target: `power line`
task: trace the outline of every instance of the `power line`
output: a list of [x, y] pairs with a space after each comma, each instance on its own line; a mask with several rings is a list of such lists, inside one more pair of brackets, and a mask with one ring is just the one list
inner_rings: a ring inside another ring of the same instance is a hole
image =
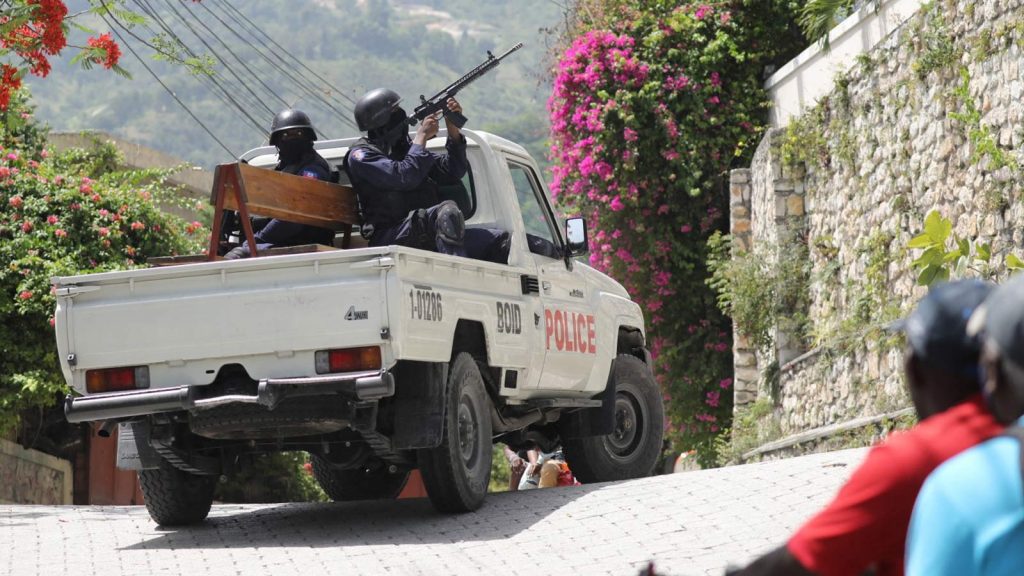
[[[301, 67], [308, 69], [305, 64], [289, 53], [268, 35], [232, 6], [233, 13], [222, 7], [218, 8], [236, 25], [231, 26], [210, 9], [205, 2], [200, 5], [219, 21], [222, 25], [241, 41], [249, 46], [278, 72], [293, 83], [296, 87], [326, 106], [329, 110], [338, 115], [341, 120], [353, 128], [357, 128], [354, 122], [350, 119], [351, 110], [344, 107], [340, 109], [323, 95], [323, 91], [319, 89], [305, 76], [282, 66], [273, 55], [269, 55], [265, 52], [266, 48], [242, 35], [236, 28], [254, 36], [262, 36], [278, 47], [284, 55], [288, 56]], [[317, 76], [315, 72], [309, 71], [328, 86], [329, 82]]]
[[[217, 57], [213, 48], [196, 30], [185, 17], [181, 15], [175, 7], [172, 0], [164, 0], [164, 4], [166, 4], [171, 11], [185, 26], [206, 48], [209, 52], [214, 54], [217, 61], [223, 64], [223, 60]], [[257, 102], [261, 106], [265, 109], [268, 114], [273, 114], [274, 110], [263, 101], [234, 70], [232, 66], [225, 66], [225, 68]]]
[[[192, 111], [159, 77], [146, 63], [111, 23], [107, 20], [106, 15], [100, 12], [100, 16], [115, 35], [121, 45], [125, 46], [146, 70], [163, 88], [192, 118], [205, 132], [233, 158], [239, 157], [211, 131]], [[109, 9], [104, 5], [107, 14], [110, 14]]]
[[[231, 11], [224, 10], [235, 23], [247, 31], [264, 38], [297, 66], [311, 75], [325, 86], [330, 86], [331, 82], [311, 69], [300, 59], [258, 27], [251, 19], [227, 0], [223, 0], [223, 4]], [[347, 117], [351, 112], [350, 108], [344, 112], [340, 111], [323, 95], [324, 91], [317, 89], [314, 85], [311, 89], [307, 86], [311, 83], [300, 75], [299, 79], [307, 82], [303, 86], [306, 90], [320, 100], [339, 115], [349, 125], [355, 128], [355, 123]], [[294, 80], [294, 73], [280, 67], [273, 58], [263, 55], [274, 67]], [[354, 106], [355, 101], [342, 91], [334, 90], [329, 93], [338, 95], [347, 100]], [[262, 54], [256, 44], [249, 43]], [[238, 35], [238, 31], [233, 33]]]
[[[234, 107], [241, 115], [245, 117], [256, 130], [265, 138], [269, 134], [262, 122], [258, 121], [249, 113], [248, 109], [237, 101], [229, 90], [223, 86], [215, 73], [202, 73], [197, 75], [202, 83], [212, 84], [212, 92], [230, 107]], [[199, 60], [199, 57], [170, 27], [153, 7], [149, 5], [148, 0], [133, 0], [136, 5], [140, 7], [167, 35], [191, 57]], [[111, 16], [127, 33], [133, 34], [112, 15]]]

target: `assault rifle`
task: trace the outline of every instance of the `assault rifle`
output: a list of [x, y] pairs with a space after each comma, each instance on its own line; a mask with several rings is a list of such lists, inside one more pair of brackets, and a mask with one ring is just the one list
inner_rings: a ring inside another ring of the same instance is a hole
[[448, 98], [452, 98], [462, 89], [499, 65], [504, 58], [523, 47], [523, 43], [520, 42], [503, 54], [497, 57], [487, 50], [487, 59], [482, 63], [435, 95], [428, 99], [420, 95], [421, 104], [415, 108], [409, 119], [409, 125], [415, 125], [438, 111], [442, 111], [446, 119], [459, 128], [463, 127], [467, 121], [466, 117], [460, 113], [448, 110], [447, 105]]

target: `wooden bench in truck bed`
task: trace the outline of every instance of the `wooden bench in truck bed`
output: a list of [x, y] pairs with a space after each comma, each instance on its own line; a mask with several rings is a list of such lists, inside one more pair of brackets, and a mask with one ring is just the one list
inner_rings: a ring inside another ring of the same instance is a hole
[[149, 264], [158, 266], [223, 259], [217, 255], [220, 240], [223, 210], [238, 210], [244, 236], [243, 241], [248, 243], [252, 257], [329, 250], [335, 247], [313, 244], [258, 251], [249, 216], [256, 215], [325, 228], [343, 232], [341, 248], [350, 247], [352, 226], [360, 223], [356, 196], [351, 187], [256, 167], [239, 162], [218, 165], [215, 171], [211, 202], [215, 207], [208, 253], [199, 255], [175, 256], [149, 258]]

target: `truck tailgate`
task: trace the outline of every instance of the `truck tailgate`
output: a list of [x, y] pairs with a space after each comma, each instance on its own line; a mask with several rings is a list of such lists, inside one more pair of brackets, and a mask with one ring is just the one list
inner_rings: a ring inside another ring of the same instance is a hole
[[[58, 289], [57, 329], [58, 343], [66, 374], [73, 373], [76, 390], [82, 385], [86, 369], [125, 366], [152, 365], [152, 387], [210, 383], [223, 363], [237, 359], [256, 377], [296, 376], [287, 359], [319, 349], [380, 343], [380, 328], [388, 325], [383, 270], [375, 266], [379, 254], [373, 248], [177, 266], [53, 279]], [[264, 358], [247, 364], [244, 359]]]

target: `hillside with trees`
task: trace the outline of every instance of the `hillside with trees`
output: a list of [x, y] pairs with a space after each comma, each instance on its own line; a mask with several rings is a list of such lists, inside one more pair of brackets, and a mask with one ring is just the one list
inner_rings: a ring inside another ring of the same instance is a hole
[[[547, 0], [528, 0], [521, 2], [450, 0], [301, 0], [246, 3], [212, 0], [197, 3], [147, 0], [134, 0], [125, 6], [147, 17], [148, 23], [134, 23], [127, 15], [91, 16], [86, 24], [98, 32], [111, 31], [121, 47], [120, 65], [131, 75], [130, 79], [99, 70], [81, 70], [68, 55], [53, 61], [53, 72], [45, 80], [27, 76], [39, 117], [57, 131], [100, 130], [170, 153], [206, 168], [227, 161], [249, 149], [266, 143], [265, 132], [275, 111], [293, 105], [309, 112], [323, 137], [334, 138], [357, 134], [350, 122], [352, 103], [368, 90], [383, 85], [399, 91], [410, 111], [423, 93], [428, 97], [485, 59], [487, 49], [498, 55], [519, 41], [527, 45], [460, 95], [472, 128], [489, 130], [526, 144], [539, 160], [545, 157], [548, 125], [545, 103], [551, 87], [544, 70], [550, 29], [559, 25], [563, 15], [560, 6]], [[224, 146], [208, 134], [158, 82], [146, 66], [173, 92]], [[192, 73], [175, 58], [211, 72], [213, 77]], [[85, 1], [68, 2], [70, 12], [86, 8]], [[155, 47], [165, 54], [157, 62], [152, 59]]]

